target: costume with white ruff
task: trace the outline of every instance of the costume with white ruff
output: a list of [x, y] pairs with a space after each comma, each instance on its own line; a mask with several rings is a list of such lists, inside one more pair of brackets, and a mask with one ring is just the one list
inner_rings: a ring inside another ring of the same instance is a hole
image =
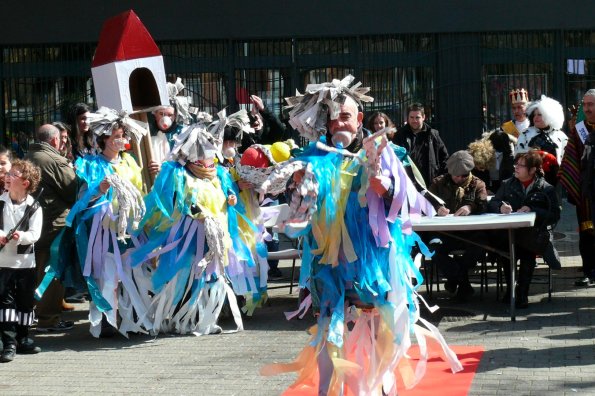
[[516, 153], [524, 153], [529, 151], [533, 147], [530, 147], [534, 138], [543, 133], [545, 139], [549, 140], [556, 146], [555, 151], [558, 164], [562, 163], [562, 158], [564, 153], [564, 149], [568, 141], [568, 137], [561, 129], [564, 122], [564, 112], [560, 103], [544, 95], [542, 95], [540, 100], [530, 103], [527, 107], [527, 114], [531, 115], [535, 110], [539, 111], [547, 128], [542, 130], [532, 125], [520, 135], [516, 147]]

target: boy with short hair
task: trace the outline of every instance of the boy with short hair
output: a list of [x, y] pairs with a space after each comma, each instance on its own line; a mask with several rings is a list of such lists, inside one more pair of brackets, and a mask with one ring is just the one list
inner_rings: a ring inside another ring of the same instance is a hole
[[[11, 362], [17, 353], [34, 354], [41, 351], [28, 336], [29, 327], [33, 322], [34, 294], [36, 279], [34, 244], [40, 237], [42, 226], [42, 211], [30, 193], [36, 190], [41, 178], [39, 169], [29, 161], [23, 160], [15, 160], [10, 171], [6, 175], [5, 185], [6, 191], [0, 197], [0, 332], [2, 347], [0, 362]], [[17, 227], [13, 234], [9, 232]]]

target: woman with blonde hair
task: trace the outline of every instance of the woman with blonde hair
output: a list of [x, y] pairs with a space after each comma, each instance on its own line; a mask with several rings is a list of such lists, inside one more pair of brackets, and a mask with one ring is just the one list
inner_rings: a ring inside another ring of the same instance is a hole
[[489, 188], [490, 184], [490, 169], [494, 168], [496, 164], [496, 152], [490, 140], [486, 139], [481, 139], [471, 142], [468, 146], [468, 151], [473, 158], [475, 166], [473, 170], [473, 174], [480, 178]]

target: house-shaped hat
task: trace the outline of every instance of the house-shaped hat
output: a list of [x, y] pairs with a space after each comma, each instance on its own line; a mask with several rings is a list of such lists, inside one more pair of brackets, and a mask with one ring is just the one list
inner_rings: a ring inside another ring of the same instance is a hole
[[98, 107], [103, 106], [117, 110], [124, 110], [130, 112], [138, 109], [169, 104], [163, 58], [159, 49], [151, 36], [136, 14], [131, 9], [107, 20], [102, 29], [95, 55], [92, 62], [92, 73]]

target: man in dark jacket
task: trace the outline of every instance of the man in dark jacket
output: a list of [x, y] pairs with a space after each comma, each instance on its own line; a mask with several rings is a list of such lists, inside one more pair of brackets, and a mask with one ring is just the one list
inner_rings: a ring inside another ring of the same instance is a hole
[[[485, 212], [487, 205], [487, 192], [485, 183], [470, 172], [474, 167], [473, 157], [466, 151], [462, 150], [455, 153], [448, 159], [447, 164], [448, 174], [442, 175], [434, 179], [429, 191], [444, 200], [444, 205], [435, 205], [438, 216], [445, 216], [450, 214], [456, 216], [466, 216], [472, 214], [480, 214]], [[474, 292], [468, 277], [468, 273], [485, 254], [485, 250], [476, 245], [464, 242], [458, 239], [440, 235], [439, 238], [430, 239], [430, 247], [436, 251], [431, 261], [443, 272], [447, 279], [445, 287], [450, 292], [457, 292], [456, 297], [459, 301], [464, 301]], [[484, 239], [482, 232], [457, 232], [460, 237], [479, 243]], [[463, 251], [461, 255], [451, 257], [454, 251]]]
[[[60, 155], [60, 132], [54, 125], [46, 124], [40, 127], [37, 132], [38, 143], [30, 145], [26, 158], [38, 166], [41, 171], [41, 180], [40, 185], [44, 190], [40, 198], [40, 203], [43, 210], [43, 219], [42, 234], [35, 247], [35, 255], [38, 280], [39, 284], [45, 275], [45, 269], [50, 258], [50, 248], [53, 241], [65, 226], [65, 219], [76, 198], [77, 186], [77, 179], [74, 170], [66, 158]], [[64, 294], [64, 287], [55, 279], [50, 285], [37, 305], [36, 312], [38, 319], [37, 331], [61, 331], [70, 329], [74, 326], [72, 322], [61, 321], [62, 305]]]
[[420, 172], [426, 185], [429, 186], [435, 177], [445, 172], [448, 155], [448, 151], [437, 130], [431, 128], [425, 121], [425, 115], [423, 105], [419, 103], [414, 103], [408, 107], [408, 123], [397, 131], [394, 137], [393, 142], [398, 145], [405, 148]]

